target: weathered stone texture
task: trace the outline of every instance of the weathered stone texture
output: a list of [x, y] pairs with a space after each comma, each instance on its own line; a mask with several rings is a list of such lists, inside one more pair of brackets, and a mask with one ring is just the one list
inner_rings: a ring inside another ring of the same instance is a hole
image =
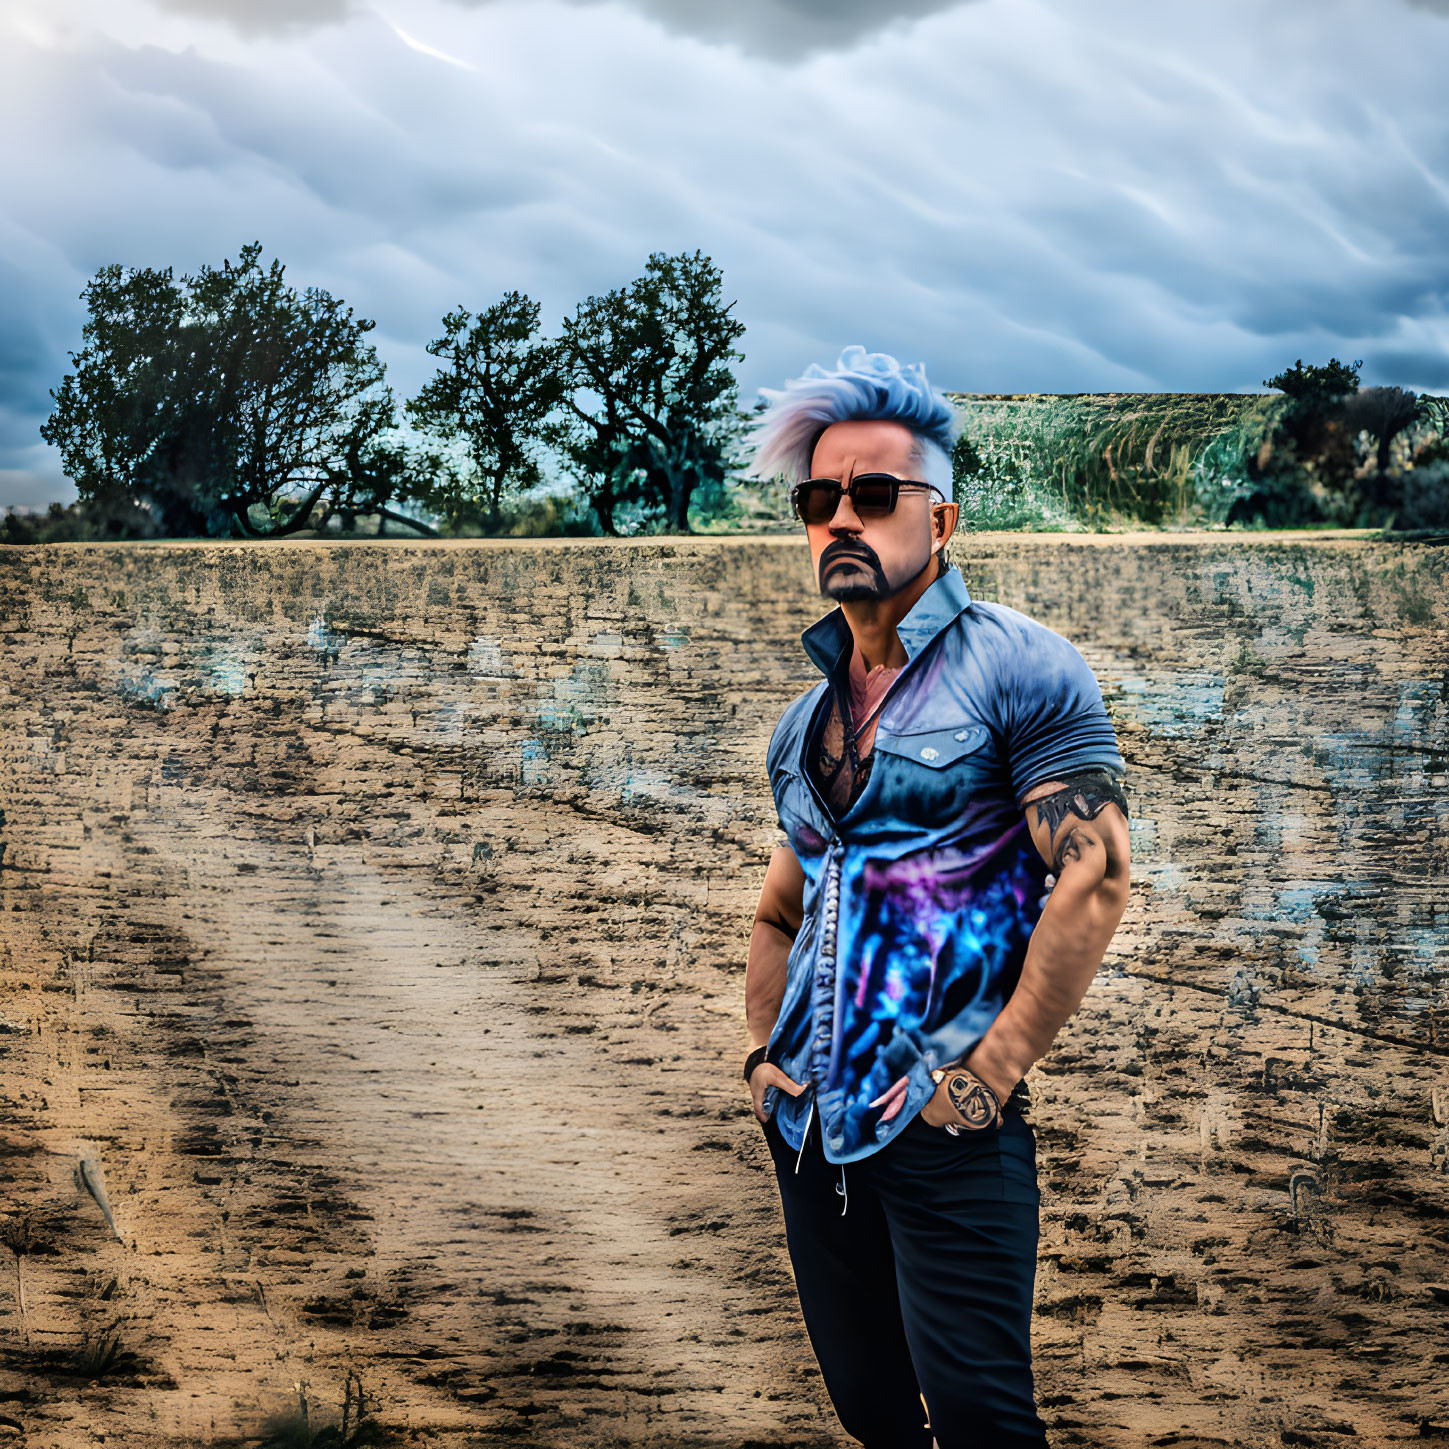
[[[304, 1393], [316, 1428], [356, 1398], [406, 1443], [842, 1446], [799, 1319], [767, 1154], [739, 1077], [745, 944], [776, 823], [762, 761], [782, 706], [817, 677], [797, 638], [823, 608], [798, 539], [616, 542], [49, 546], [0, 553], [0, 1237], [0, 1440], [40, 1448], [251, 1443]], [[1134, 899], [1085, 1004], [1031, 1076], [1044, 1196], [1036, 1328], [1038, 1397], [1055, 1446], [1375, 1444], [1448, 1432], [1449, 1055], [1445, 883], [1449, 750], [1449, 610], [1445, 551], [1332, 536], [973, 537], [952, 546], [973, 593], [1019, 607], [1072, 638], [1098, 673], [1131, 770]]]

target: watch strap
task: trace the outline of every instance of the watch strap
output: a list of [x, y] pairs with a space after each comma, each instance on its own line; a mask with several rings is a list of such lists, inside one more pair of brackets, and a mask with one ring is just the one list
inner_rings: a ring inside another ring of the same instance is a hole
[[753, 1049], [746, 1057], [743, 1074], [745, 1082], [749, 1083], [754, 1069], [763, 1062], [768, 1061], [768, 1043]]

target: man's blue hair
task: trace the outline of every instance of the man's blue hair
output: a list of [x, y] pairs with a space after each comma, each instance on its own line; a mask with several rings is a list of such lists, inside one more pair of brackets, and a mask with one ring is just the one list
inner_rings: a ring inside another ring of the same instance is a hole
[[824, 429], [837, 422], [871, 420], [900, 422], [917, 436], [923, 481], [933, 484], [948, 501], [952, 496], [951, 450], [962, 429], [962, 417], [948, 399], [929, 384], [923, 364], [902, 364], [885, 353], [868, 353], [862, 345], [845, 347], [833, 372], [812, 363], [801, 377], [787, 381], [783, 390], [759, 389], [770, 405], [753, 424], [754, 475], [761, 478], [784, 474], [792, 484], [808, 476], [814, 447]]

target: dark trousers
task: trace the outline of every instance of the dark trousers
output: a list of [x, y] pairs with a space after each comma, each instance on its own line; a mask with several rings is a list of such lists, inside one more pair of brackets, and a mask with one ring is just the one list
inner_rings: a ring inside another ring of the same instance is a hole
[[772, 1118], [765, 1127], [780, 1189], [788, 1245], [806, 1328], [830, 1398], [846, 1432], [869, 1449], [931, 1449], [933, 1437], [942, 1449], [1046, 1449], [1045, 1427], [1036, 1412], [1030, 1338], [1039, 1224], [1035, 1134], [1015, 1094], [1005, 1108], [1002, 1128], [953, 1136], [916, 1118], [893, 1141], [864, 1159], [843, 1165], [845, 1194], [840, 1193], [842, 1166], [826, 1162], [813, 1113], [801, 1155], [789, 1147]]

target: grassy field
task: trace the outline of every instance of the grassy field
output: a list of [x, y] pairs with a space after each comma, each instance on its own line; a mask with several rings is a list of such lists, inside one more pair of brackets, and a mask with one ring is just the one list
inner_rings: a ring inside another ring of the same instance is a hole
[[967, 419], [962, 443], [957, 450], [957, 500], [978, 526], [988, 528], [1052, 528], [1211, 524], [1221, 522], [1248, 482], [1245, 465], [1271, 435], [1289, 402], [1280, 394], [1163, 393], [1159, 394], [950, 394]]

